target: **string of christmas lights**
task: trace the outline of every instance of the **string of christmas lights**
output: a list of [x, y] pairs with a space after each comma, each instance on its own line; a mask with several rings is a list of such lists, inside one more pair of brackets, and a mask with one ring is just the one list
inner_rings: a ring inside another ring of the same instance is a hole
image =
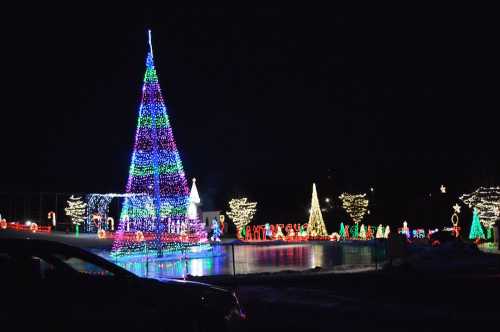
[[84, 222], [87, 204], [83, 202], [82, 198], [72, 195], [67, 202], [67, 206], [65, 209], [65, 214], [69, 217], [76, 228], [76, 233], [78, 236], [80, 224]]
[[241, 198], [239, 199], [233, 199], [229, 201], [230, 211], [227, 212], [227, 216], [232, 219], [237, 229], [237, 235], [239, 236], [244, 229], [246, 225], [248, 225], [251, 221], [256, 212], [256, 208], [257, 202], [248, 202], [246, 198]]
[[339, 196], [342, 202], [342, 206], [346, 211], [349, 215], [355, 224], [356, 224], [362, 221], [367, 211], [369, 201], [366, 197], [366, 193], [362, 194], [354, 194], [344, 193]]
[[480, 221], [486, 229], [492, 228], [495, 223], [498, 219], [500, 214], [500, 187], [480, 187], [475, 191], [469, 194], [465, 194], [460, 197], [461, 200], [471, 208], [476, 208], [478, 211], [478, 216]]

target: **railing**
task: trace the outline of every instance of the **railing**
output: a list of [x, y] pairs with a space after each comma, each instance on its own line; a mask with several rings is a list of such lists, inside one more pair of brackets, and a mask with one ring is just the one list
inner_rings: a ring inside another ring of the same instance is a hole
[[43, 233], [50, 233], [53, 227], [49, 226], [40, 226], [35, 223], [32, 223], [28, 225], [18, 223], [14, 222], [7, 222], [6, 224], [2, 224], [2, 229], [10, 229], [18, 231], [22, 231], [36, 233], [38, 232]]
[[189, 253], [175, 256], [175, 258], [163, 257], [158, 259], [153, 253], [147, 259], [133, 260], [108, 258], [127, 269], [141, 276], [160, 279], [165, 278], [185, 278], [206, 276], [221, 277], [225, 276], [232, 277], [249, 275], [260, 276], [271, 276], [281, 274], [289, 274], [294, 272], [311, 273], [331, 273], [373, 271], [380, 270], [386, 257], [385, 240], [375, 240], [371, 241], [343, 241], [337, 242], [329, 241], [270, 243], [217, 243], [213, 243], [211, 251], [205, 256], [190, 257]]

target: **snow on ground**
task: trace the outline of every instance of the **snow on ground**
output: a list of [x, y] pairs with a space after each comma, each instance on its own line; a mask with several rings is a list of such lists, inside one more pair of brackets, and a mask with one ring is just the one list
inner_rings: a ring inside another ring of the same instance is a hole
[[406, 260], [406, 268], [420, 272], [484, 272], [500, 270], [500, 256], [482, 252], [475, 245], [461, 242], [448, 242], [436, 247], [419, 245], [413, 245], [409, 247], [409, 256]]

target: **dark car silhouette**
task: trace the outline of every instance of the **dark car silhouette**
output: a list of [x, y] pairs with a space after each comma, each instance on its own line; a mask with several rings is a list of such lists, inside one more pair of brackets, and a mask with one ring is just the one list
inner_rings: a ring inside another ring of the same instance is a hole
[[98, 256], [81, 249], [56, 242], [25, 239], [1, 239], [0, 244], [0, 321], [8, 320], [15, 323], [15, 332], [25, 326], [34, 324], [39, 328], [57, 326], [80, 329], [87, 325], [94, 330], [111, 326], [115, 331], [142, 330], [166, 331], [180, 328], [184, 331], [219, 331], [239, 329], [245, 318], [236, 296], [227, 290], [206, 284], [176, 280], [159, 281], [152, 279], [141, 278], [114, 264]]
[[449, 231], [440, 230], [430, 235], [429, 242], [434, 246], [435, 246], [450, 242], [456, 242], [457, 238]]

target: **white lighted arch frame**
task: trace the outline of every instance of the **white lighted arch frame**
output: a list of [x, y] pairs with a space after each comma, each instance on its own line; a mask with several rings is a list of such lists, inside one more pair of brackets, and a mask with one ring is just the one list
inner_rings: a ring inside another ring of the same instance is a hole
[[457, 213], [453, 213], [452, 217], [451, 218], [452, 225], [455, 227], [458, 226], [459, 218]]
[[[106, 225], [106, 229], [109, 230], [107, 226], [110, 226], [108, 215], [109, 211], [109, 205], [114, 198], [127, 198], [131, 200], [146, 196], [145, 194], [127, 194], [109, 193], [103, 194], [93, 193], [87, 195], [87, 219], [85, 223], [85, 231], [90, 232], [94, 232], [98, 231], [93, 219], [95, 215], [99, 215], [101, 219], [107, 221], [102, 225]], [[114, 228], [114, 221], [113, 224], [113, 228]]]
[[460, 197], [461, 200], [471, 208], [473, 207], [477, 209], [479, 218], [481, 223], [487, 228], [491, 228], [495, 224], [499, 217], [500, 205], [500, 187], [480, 187], [475, 191], [469, 194], [465, 194]]

